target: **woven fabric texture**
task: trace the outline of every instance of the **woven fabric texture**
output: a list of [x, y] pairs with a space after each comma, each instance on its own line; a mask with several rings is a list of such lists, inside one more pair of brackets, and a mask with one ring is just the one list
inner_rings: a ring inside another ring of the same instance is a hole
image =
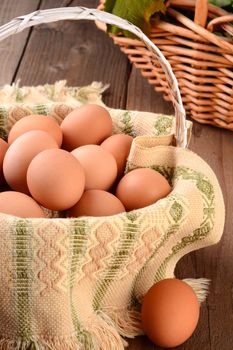
[[[39, 219], [23, 219], [0, 214], [0, 253], [1, 257], [0, 278], [1, 291], [0, 296], [0, 349], [74, 350], [79, 349], [122, 350], [127, 343], [124, 338], [142, 334], [140, 323], [140, 306], [143, 296], [155, 282], [168, 277], [174, 277], [174, 269], [179, 259], [189, 252], [218, 242], [222, 235], [224, 223], [224, 205], [221, 190], [215, 175], [208, 165], [197, 155], [190, 151], [172, 146], [174, 125], [173, 117], [150, 113], [114, 110], [110, 109], [115, 131], [134, 135], [134, 139], [126, 167], [126, 172], [139, 167], [149, 167], [158, 171], [166, 177], [174, 189], [167, 197], [145, 208], [108, 217], [85, 217], [70, 219], [59, 218]], [[23, 99], [15, 105], [14, 97], [5, 104], [1, 99], [0, 113], [2, 134], [6, 135], [12, 125], [18, 119], [26, 114], [41, 113], [52, 114], [59, 122], [73, 108], [78, 105], [78, 101], [67, 102], [41, 101], [42, 108], [38, 111], [38, 100], [34, 103]], [[196, 291], [202, 293], [197, 282]]]

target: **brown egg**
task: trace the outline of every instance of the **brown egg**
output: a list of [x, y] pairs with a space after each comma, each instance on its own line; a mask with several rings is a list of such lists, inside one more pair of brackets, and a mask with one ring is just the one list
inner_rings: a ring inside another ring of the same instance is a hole
[[63, 141], [62, 148], [71, 151], [76, 148], [80, 146], [91, 144], [99, 144], [106, 138], [111, 135], [112, 131], [112, 120], [108, 111], [103, 107], [98, 105], [92, 104], [88, 104], [74, 110], [68, 114], [61, 124], [61, 128], [63, 133]]
[[125, 211], [123, 204], [119, 200], [119, 199], [112, 194], [108, 192], [101, 190], [86, 190], [83, 194], [79, 201], [77, 202], [75, 206], [71, 208], [68, 212], [68, 217], [89, 216], [96, 216], [94, 217], [114, 215]]
[[154, 170], [147, 168], [140, 168], [131, 171], [124, 176], [120, 181], [117, 187], [116, 191], [116, 195], [120, 200], [128, 211], [144, 207], [150, 205], [154, 203], [158, 200], [166, 196], [170, 193], [171, 189], [170, 185], [167, 181], [161, 174]]
[[8, 143], [11, 144], [20, 136], [25, 133], [32, 130], [40, 130], [44, 131], [48, 133], [54, 138], [58, 145], [60, 147], [62, 143], [62, 132], [60, 127], [56, 121], [56, 120], [51, 117], [42, 115], [29, 115], [17, 121], [11, 129], [8, 136]]
[[131, 146], [133, 139], [134, 138], [130, 136], [125, 134], [116, 134], [109, 137], [101, 143], [101, 147], [108, 151], [113, 155], [116, 160], [118, 169], [118, 177], [122, 176], [124, 172], [127, 158], [129, 154]]
[[153, 342], [161, 347], [170, 348], [178, 346], [187, 340], [193, 333], [198, 323], [200, 307], [195, 293], [191, 287], [183, 281], [175, 279], [166, 279], [154, 284], [146, 294], [143, 300], [141, 313], [143, 329], [147, 335]]
[[116, 161], [112, 154], [107, 151], [100, 146], [96, 145], [88, 145], [77, 148], [71, 152], [78, 160], [81, 164], [84, 169], [86, 181], [85, 190], [94, 189], [108, 190], [113, 184], [116, 178], [117, 174], [117, 166]]
[[83, 193], [85, 184], [85, 178], [84, 171], [77, 159], [67, 151], [59, 149], [51, 149], [39, 153], [31, 162], [28, 168], [27, 175], [27, 183], [31, 194], [35, 200], [46, 208], [60, 211], [65, 210], [73, 206], [79, 200]]
[[34, 130], [23, 134], [16, 139], [9, 147], [5, 155], [3, 166], [3, 170], [5, 178], [10, 187], [15, 190], [21, 192], [28, 194], [29, 193], [26, 179], [26, 175], [28, 167], [32, 159], [40, 152], [46, 149], [53, 148], [58, 148], [56, 141], [46, 132], [39, 130]]
[[3, 173], [3, 162], [5, 155], [6, 152], [8, 148], [8, 144], [4, 140], [0, 138], [0, 188], [3, 188], [6, 184], [6, 183]]
[[5, 192], [1, 192], [0, 195], [0, 212], [3, 213], [20, 217], [25, 218], [43, 218], [45, 217], [44, 213], [42, 209], [36, 201], [30, 197], [22, 193], [13, 191], [7, 191]]

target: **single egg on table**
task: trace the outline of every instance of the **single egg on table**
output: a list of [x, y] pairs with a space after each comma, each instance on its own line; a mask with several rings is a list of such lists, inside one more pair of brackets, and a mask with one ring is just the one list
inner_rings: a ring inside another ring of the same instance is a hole
[[62, 142], [62, 132], [60, 127], [56, 120], [54, 119], [50, 116], [39, 115], [35, 114], [36, 115], [31, 115], [24, 117], [16, 122], [11, 129], [8, 136], [8, 143], [11, 144], [20, 136], [25, 133], [29, 131], [35, 130], [39, 130], [44, 131], [51, 135], [57, 143], [59, 148], [61, 146]]
[[9, 147], [5, 155], [3, 163], [3, 170], [5, 178], [10, 187], [15, 190], [24, 193], [29, 194], [26, 177], [28, 167], [31, 161], [36, 155], [42, 151], [47, 149], [58, 148], [57, 143], [51, 135], [44, 131], [40, 130], [33, 130], [23, 134], [16, 139]]
[[116, 178], [117, 174], [117, 166], [116, 161], [112, 154], [104, 149], [100, 146], [96, 145], [87, 145], [74, 149], [71, 153], [81, 164], [84, 170], [86, 179], [85, 188], [87, 190], [92, 189], [109, 190], [113, 184]]
[[34, 199], [27, 195], [19, 192], [13, 191], [6, 191], [0, 193], [0, 213], [3, 213], [23, 218], [42, 218], [46, 217], [42, 209], [39, 205]]
[[62, 148], [71, 151], [76, 148], [80, 146], [91, 144], [100, 144], [103, 140], [111, 135], [112, 131], [112, 120], [110, 115], [106, 108], [95, 104], [88, 104], [75, 109], [65, 117], [61, 124], [61, 127], [63, 135], [63, 141]]
[[110, 193], [102, 190], [86, 190], [83, 194], [79, 201], [68, 211], [67, 215], [68, 217], [91, 216], [99, 217], [100, 216], [108, 216], [117, 214], [121, 213], [125, 211], [125, 209], [123, 205], [117, 197]]
[[141, 312], [142, 326], [145, 333], [155, 344], [165, 348], [171, 348], [179, 346], [187, 340], [193, 333], [198, 323], [200, 308], [197, 297], [193, 289], [186, 283], [180, 280], [173, 278], [175, 279], [165, 279], [153, 285], [146, 294], [143, 299]]
[[6, 183], [3, 172], [3, 163], [6, 152], [8, 148], [8, 143], [2, 139], [0, 137], [0, 188], [2, 188]]
[[116, 190], [116, 195], [120, 200], [128, 211], [145, 207], [154, 203], [158, 200], [166, 196], [171, 192], [171, 188], [167, 180], [161, 174], [156, 171], [149, 168], [139, 168], [131, 171], [124, 175], [118, 184]]
[[64, 150], [58, 149], [50, 149], [39, 153], [38, 155], [33, 158], [28, 168], [27, 175], [27, 182], [29, 190], [33, 198], [39, 203], [46, 208], [59, 211], [66, 210], [73, 206], [79, 200], [83, 193], [85, 184], [85, 177], [83, 168], [77, 159], [70, 153]]
[[133, 137], [125, 134], [114, 134], [106, 139], [101, 143], [101, 147], [110, 152], [114, 157], [116, 159], [118, 171], [118, 177], [121, 177], [123, 174], [125, 169], [126, 161], [128, 157], [133, 139]]

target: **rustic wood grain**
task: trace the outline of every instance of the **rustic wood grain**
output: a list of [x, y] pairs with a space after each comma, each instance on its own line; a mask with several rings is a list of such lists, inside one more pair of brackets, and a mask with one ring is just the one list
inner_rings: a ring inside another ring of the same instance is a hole
[[146, 78], [142, 77], [139, 70], [133, 67], [128, 81], [128, 89], [127, 106], [126, 104], [127, 109], [145, 110], [155, 112], [169, 114], [174, 114], [173, 108], [171, 103], [165, 102], [163, 99], [162, 94], [155, 92], [152, 86], [148, 84]]
[[[106, 84], [110, 84], [110, 88], [106, 94], [106, 103], [119, 108], [125, 108], [125, 100], [127, 85], [125, 82], [128, 78], [130, 66], [126, 57], [120, 52], [119, 48], [113, 45], [112, 40], [103, 33], [96, 29], [95, 23], [87, 23], [84, 21], [63, 21], [61, 22], [41, 25], [34, 28], [28, 44], [27, 49], [22, 60], [17, 74], [16, 79], [21, 79], [21, 84], [30, 84], [34, 85], [46, 83], [51, 83], [61, 79], [66, 79], [69, 85], [81, 85], [90, 83], [94, 80], [101, 81]], [[42, 1], [41, 8], [59, 7], [64, 5], [64, 1], [56, 0]], [[85, 5], [89, 7], [95, 7], [97, 3], [95, 0], [89, 0], [87, 4], [85, 1], [72, 1], [72, 6]], [[28, 69], [28, 67], [33, 67], [33, 69]]]
[[232, 349], [233, 337], [232, 288], [233, 277], [232, 262], [233, 243], [232, 236], [232, 227], [233, 221], [232, 217], [233, 199], [233, 191], [232, 187], [233, 179], [233, 163], [232, 159], [233, 143], [233, 136], [232, 132], [201, 125], [195, 123], [194, 136], [191, 145], [192, 148], [207, 161], [215, 172], [218, 178], [222, 188], [226, 206], [226, 219], [225, 230], [221, 241], [218, 245], [201, 250], [195, 253], [196, 266], [196, 270], [199, 275], [203, 275], [212, 280], [209, 296], [207, 300], [208, 315], [209, 319], [210, 342], [212, 350], [219, 349]]
[[[112, 84], [104, 97], [105, 102], [110, 106], [122, 108], [145, 110], [170, 114], [173, 112], [171, 104], [164, 102], [160, 94], [155, 93], [153, 89], [128, 62], [126, 58], [105, 34], [98, 31], [93, 23], [65, 21], [53, 24], [42, 25], [33, 29], [29, 38], [29, 32], [24, 32], [8, 40], [0, 46], [1, 84], [12, 81], [13, 76], [16, 80], [21, 78], [21, 83], [35, 85], [62, 79], [66, 79], [70, 85], [82, 85], [96, 80]], [[231, 268], [233, 247], [232, 231], [233, 221], [231, 213], [233, 206], [233, 163], [232, 159], [233, 143], [233, 133], [204, 125], [195, 122], [193, 136], [190, 147], [194, 151], [207, 161], [216, 173], [222, 187], [226, 205], [226, 223], [224, 235], [220, 243], [215, 246], [199, 250], [183, 257], [177, 266], [176, 274], [179, 278], [192, 277], [205, 277], [211, 279], [210, 293], [206, 303], [202, 304], [200, 321], [194, 334], [186, 343], [175, 349], [180, 350], [231, 350], [233, 342], [233, 269]], [[95, 8], [98, 0], [76, 0], [72, 1], [52, 0], [37, 1], [23, 0], [18, 2], [11, 0], [3, 0], [0, 6], [0, 22], [4, 23], [16, 15], [33, 11], [40, 5], [40, 8], [81, 5]], [[139, 337], [129, 341], [129, 350], [157, 350], [162, 349], [152, 344], [146, 337]]]
[[[1, 73], [0, 76], [0, 85], [11, 83], [14, 78], [15, 72], [17, 68], [18, 64], [25, 49], [27, 42], [29, 36], [30, 30], [25, 30], [24, 32], [17, 35], [12, 36], [1, 42], [0, 47], [0, 53], [1, 51], [0, 60]], [[1, 0], [0, 10], [1, 12], [0, 25], [2, 25], [14, 18], [14, 17], [32, 12], [36, 10], [39, 6], [40, 2], [39, 0], [23, 0], [17, 1]]]

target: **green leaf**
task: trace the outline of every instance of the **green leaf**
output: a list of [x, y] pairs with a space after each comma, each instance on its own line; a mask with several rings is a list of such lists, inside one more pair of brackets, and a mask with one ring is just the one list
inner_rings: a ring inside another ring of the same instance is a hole
[[217, 6], [222, 7], [223, 7], [233, 4], [233, 1], [231, 0], [209, 0], [209, 2]]
[[112, 11], [114, 7], [116, 0], [107, 0], [106, 2], [105, 0], [104, 8], [106, 12], [108, 12], [112, 13]]
[[[148, 33], [150, 28], [150, 20], [152, 15], [160, 11], [165, 11], [166, 9], [164, 4], [164, 0], [106, 0], [105, 5], [105, 11], [109, 12], [127, 20], [134, 24], [140, 28], [146, 33]], [[109, 25], [108, 27], [108, 31], [114, 34], [117, 34], [123, 31], [117, 27]], [[132, 36], [126, 31], [122, 32], [127, 36]]]

